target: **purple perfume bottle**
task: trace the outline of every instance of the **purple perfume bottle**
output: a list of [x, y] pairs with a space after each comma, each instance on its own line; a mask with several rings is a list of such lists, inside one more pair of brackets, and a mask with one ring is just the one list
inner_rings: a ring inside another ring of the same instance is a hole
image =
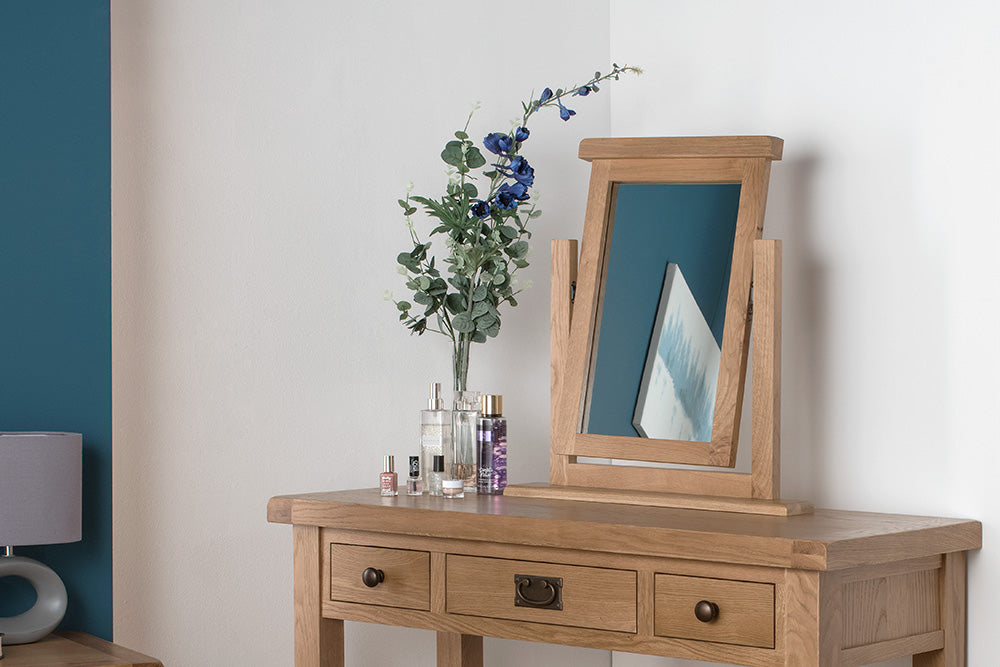
[[502, 413], [502, 395], [493, 395], [485, 394], [480, 397], [481, 416], [477, 425], [477, 493], [487, 495], [501, 495], [507, 484], [507, 425]]

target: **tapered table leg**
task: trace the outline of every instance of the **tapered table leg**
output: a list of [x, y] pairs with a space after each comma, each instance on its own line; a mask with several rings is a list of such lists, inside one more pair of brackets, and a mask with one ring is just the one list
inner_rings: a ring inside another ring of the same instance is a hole
[[467, 635], [449, 632], [437, 632], [437, 667], [483, 667], [483, 640], [482, 636]]
[[318, 527], [294, 525], [293, 529], [294, 577], [294, 615], [295, 667], [345, 667], [344, 648], [344, 621], [323, 618], [321, 614], [321, 568], [320, 531]]
[[942, 649], [912, 656], [912, 667], [966, 667], [966, 598], [967, 594], [966, 551], [945, 554], [943, 567], [939, 580], [940, 615], [945, 645]]

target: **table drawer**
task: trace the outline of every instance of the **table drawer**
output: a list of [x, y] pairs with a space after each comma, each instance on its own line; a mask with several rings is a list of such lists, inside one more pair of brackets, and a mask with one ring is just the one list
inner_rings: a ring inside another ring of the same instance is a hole
[[[774, 584], [708, 578], [657, 574], [655, 580], [654, 632], [657, 636], [698, 640], [766, 648], [774, 648]], [[717, 615], [706, 623], [696, 616], [695, 608], [702, 600], [716, 605]]]
[[[334, 600], [422, 610], [429, 610], [430, 588], [430, 560], [428, 552], [398, 549], [368, 547], [332, 543], [330, 547], [330, 599]], [[369, 580], [376, 585], [369, 587], [363, 580], [363, 574], [367, 568], [383, 572], [382, 581]]]
[[473, 557], [449, 554], [447, 558], [447, 612], [451, 613], [635, 633], [636, 629], [636, 572], [632, 571], [492, 558]]

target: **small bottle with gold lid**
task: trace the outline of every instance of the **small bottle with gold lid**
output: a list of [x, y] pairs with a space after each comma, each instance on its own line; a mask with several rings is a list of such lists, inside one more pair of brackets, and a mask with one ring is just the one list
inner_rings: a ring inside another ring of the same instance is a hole
[[480, 399], [481, 416], [477, 426], [477, 493], [488, 495], [501, 495], [507, 483], [507, 425], [502, 413], [502, 395], [483, 394]]

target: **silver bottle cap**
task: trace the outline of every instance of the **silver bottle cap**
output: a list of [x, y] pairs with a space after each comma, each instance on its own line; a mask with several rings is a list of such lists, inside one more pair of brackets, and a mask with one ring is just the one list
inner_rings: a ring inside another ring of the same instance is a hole
[[431, 410], [444, 410], [444, 403], [442, 395], [441, 383], [432, 383], [430, 389], [430, 395], [428, 403], [428, 408]]
[[394, 456], [390, 455], [384, 455], [384, 472], [394, 472]]

